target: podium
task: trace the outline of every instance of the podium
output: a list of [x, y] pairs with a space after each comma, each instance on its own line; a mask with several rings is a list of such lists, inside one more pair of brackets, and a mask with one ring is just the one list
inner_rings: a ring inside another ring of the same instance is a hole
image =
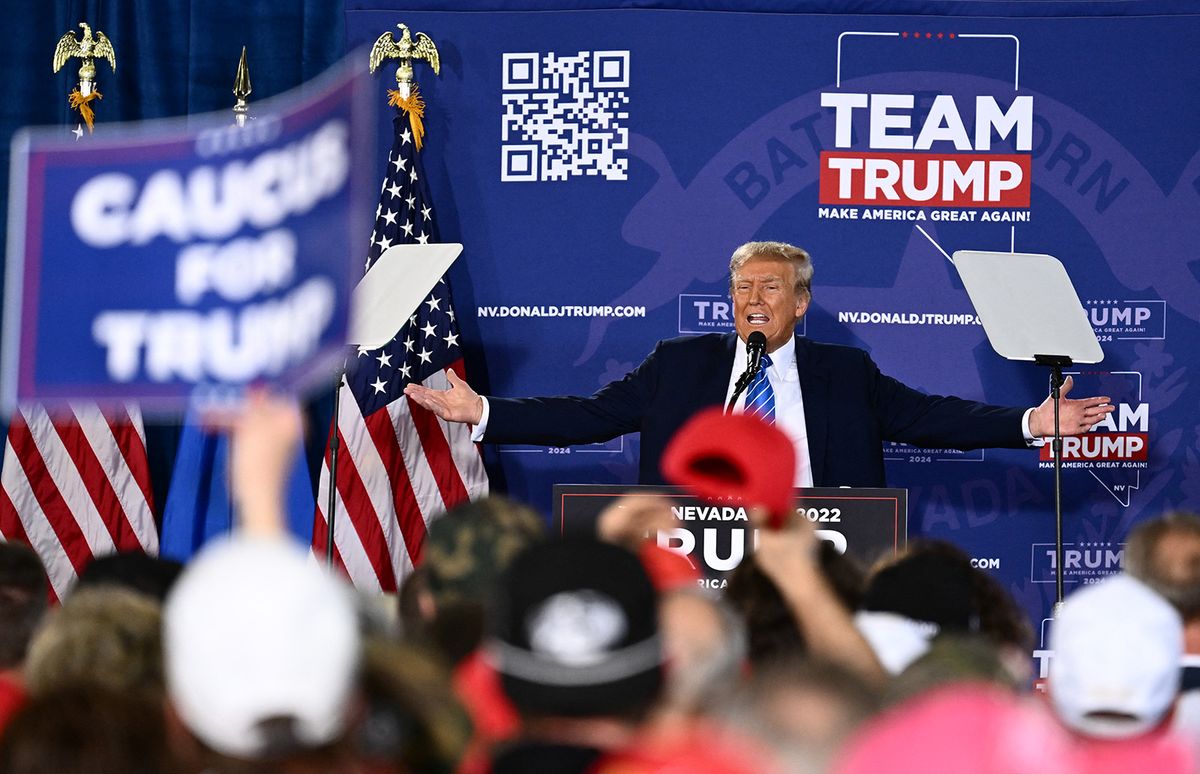
[[[679, 526], [670, 531], [661, 531], [657, 537], [659, 545], [688, 556], [707, 578], [715, 582], [735, 567], [753, 549], [755, 528], [749, 526], [744, 508], [733, 504], [703, 502], [689, 495], [684, 488], [668, 486], [559, 484], [553, 487], [554, 522], [561, 534], [593, 534], [599, 514], [614, 501], [627, 494], [649, 495], [669, 500]], [[907, 490], [892, 488], [805, 488], [796, 490], [796, 512], [813, 523], [819, 538], [831, 542], [839, 550], [868, 566], [883, 557], [894, 555], [907, 544]]]

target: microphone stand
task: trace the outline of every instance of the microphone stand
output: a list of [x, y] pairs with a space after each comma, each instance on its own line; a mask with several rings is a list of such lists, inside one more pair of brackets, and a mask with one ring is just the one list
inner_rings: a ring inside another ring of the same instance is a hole
[[726, 414], [731, 414], [738, 399], [761, 370], [762, 360], [762, 352], [760, 347], [753, 350], [748, 350], [748, 363], [746, 371], [740, 376], [735, 384], [735, 389], [725, 409]]
[[337, 473], [340, 445], [339, 435], [340, 431], [339, 422], [340, 392], [347, 368], [344, 364], [337, 374], [333, 391], [332, 430], [329, 442], [330, 459], [329, 476], [329, 484], [327, 506], [327, 535], [326, 558], [327, 565], [330, 569], [334, 569], [334, 531], [337, 499]]

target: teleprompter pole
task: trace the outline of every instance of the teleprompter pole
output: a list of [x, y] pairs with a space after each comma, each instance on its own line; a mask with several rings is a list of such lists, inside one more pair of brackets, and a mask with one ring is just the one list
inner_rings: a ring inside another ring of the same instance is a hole
[[1063, 444], [1060, 425], [1061, 388], [1064, 382], [1063, 369], [1072, 365], [1071, 359], [1065, 356], [1051, 355], [1035, 355], [1035, 363], [1050, 368], [1050, 393], [1053, 401], [1054, 413], [1054, 433], [1051, 443], [1051, 447], [1054, 461], [1055, 515], [1056, 536], [1055, 553], [1056, 614], [1064, 599], [1064, 556], [1061, 473]]

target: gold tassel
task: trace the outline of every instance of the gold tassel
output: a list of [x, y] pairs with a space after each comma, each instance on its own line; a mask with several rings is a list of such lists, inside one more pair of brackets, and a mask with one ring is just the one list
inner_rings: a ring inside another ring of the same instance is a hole
[[102, 99], [102, 94], [98, 91], [94, 90], [85, 97], [78, 89], [74, 89], [69, 95], [69, 102], [72, 109], [78, 110], [82, 118], [88, 129], [89, 134], [93, 132], [94, 118], [94, 112], [89, 103], [98, 99]]
[[415, 147], [418, 151], [422, 149], [424, 131], [422, 119], [424, 113], [425, 105], [420, 95], [416, 84], [411, 85], [411, 95], [407, 98], [402, 97], [398, 90], [388, 90], [388, 104], [403, 111], [408, 115], [413, 134]]

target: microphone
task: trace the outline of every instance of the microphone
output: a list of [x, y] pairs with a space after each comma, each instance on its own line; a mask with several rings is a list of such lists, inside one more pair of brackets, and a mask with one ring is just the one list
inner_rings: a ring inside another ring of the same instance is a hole
[[747, 350], [747, 367], [745, 371], [736, 382], [734, 391], [726, 407], [726, 413], [731, 413], [738, 399], [761, 369], [761, 363], [767, 342], [764, 334], [760, 331], [755, 331], [748, 335], [746, 342]]
[[757, 374], [761, 367], [761, 361], [767, 343], [765, 335], [760, 331], [753, 331], [747, 338], [747, 352], [748, 356], [747, 367], [747, 371], [753, 374]]

